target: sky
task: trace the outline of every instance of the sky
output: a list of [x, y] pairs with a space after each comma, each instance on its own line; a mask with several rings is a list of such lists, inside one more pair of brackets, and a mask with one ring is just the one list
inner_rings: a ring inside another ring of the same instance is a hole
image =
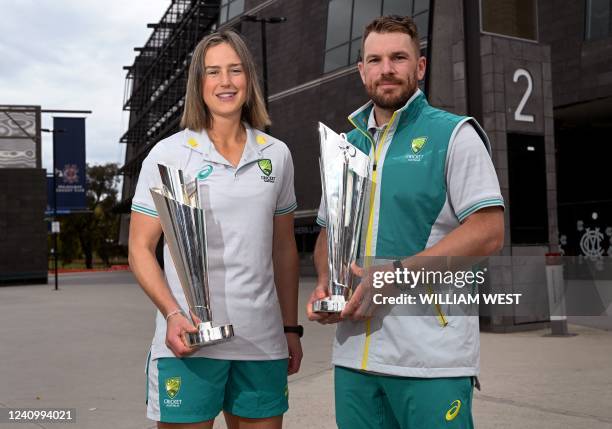
[[[130, 113], [122, 111], [126, 71], [122, 67], [132, 64], [136, 55], [134, 47], [144, 46], [152, 31], [146, 24], [158, 22], [170, 4], [169, 0], [0, 0], [0, 104], [39, 105], [44, 109], [92, 110], [92, 114], [86, 116], [86, 157], [89, 164], [113, 162], [123, 164], [125, 147], [119, 140], [126, 129]], [[42, 167], [49, 169], [51, 165], [51, 134], [42, 133]], [[42, 128], [52, 128], [52, 114], [42, 114]]]

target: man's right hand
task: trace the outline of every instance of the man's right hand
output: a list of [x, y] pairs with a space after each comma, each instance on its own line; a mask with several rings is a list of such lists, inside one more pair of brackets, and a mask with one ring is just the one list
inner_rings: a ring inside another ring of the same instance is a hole
[[311, 295], [308, 301], [306, 309], [307, 313], [308, 319], [312, 321], [316, 321], [322, 324], [329, 324], [336, 323], [342, 320], [340, 317], [339, 313], [315, 313], [313, 310], [313, 303], [318, 300], [329, 296], [328, 290], [328, 286], [327, 282], [321, 282], [319, 281], [316, 286]]
[[166, 346], [178, 357], [184, 357], [194, 353], [197, 349], [188, 347], [185, 342], [185, 335], [188, 333], [197, 333], [198, 329], [182, 314], [177, 314], [170, 317], [167, 322], [166, 333]]

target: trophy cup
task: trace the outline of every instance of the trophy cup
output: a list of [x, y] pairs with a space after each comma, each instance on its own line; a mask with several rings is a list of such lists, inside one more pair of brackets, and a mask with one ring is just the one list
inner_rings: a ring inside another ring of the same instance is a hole
[[188, 304], [191, 321], [198, 329], [198, 333], [190, 333], [186, 335], [186, 340], [189, 346], [193, 348], [213, 344], [227, 340], [234, 335], [232, 324], [217, 327], [213, 325], [209, 291], [207, 257], [205, 213], [200, 205], [198, 193], [198, 180], [194, 181], [195, 190], [189, 193], [181, 170], [158, 163], [162, 184], [161, 188], [154, 188], [150, 189], [159, 217], [162, 228], [184, 293]]
[[359, 244], [360, 235], [366, 191], [369, 180], [369, 172], [370, 158], [347, 141], [344, 135], [339, 135], [323, 124], [319, 122], [320, 146], [320, 164], [323, 198], [326, 209], [327, 240], [329, 277], [329, 296], [313, 302], [313, 311], [324, 313], [340, 313], [344, 308], [350, 296], [352, 285], [351, 265], [355, 260]]

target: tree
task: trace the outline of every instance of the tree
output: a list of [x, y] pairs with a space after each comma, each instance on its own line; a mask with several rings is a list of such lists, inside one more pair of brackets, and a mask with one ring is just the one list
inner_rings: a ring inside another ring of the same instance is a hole
[[119, 228], [119, 216], [111, 210], [117, 203], [118, 192], [117, 187], [119, 180], [117, 163], [108, 163], [101, 165], [87, 166], [87, 188], [86, 201], [88, 212], [68, 215], [62, 219], [62, 235], [78, 238], [87, 268], [93, 268], [94, 251], [101, 258], [106, 266], [110, 266], [110, 260], [117, 250], [116, 240]]

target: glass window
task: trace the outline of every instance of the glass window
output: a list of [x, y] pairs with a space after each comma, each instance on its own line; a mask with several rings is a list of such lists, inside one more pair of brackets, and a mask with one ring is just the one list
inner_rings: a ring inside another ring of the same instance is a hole
[[324, 73], [356, 63], [359, 59], [361, 52], [361, 36], [366, 25], [377, 16], [394, 14], [406, 16], [414, 16], [415, 22], [419, 28], [420, 39], [427, 39], [429, 16], [428, 12], [430, 0], [329, 0], [325, 54]]
[[361, 58], [361, 37], [359, 37], [359, 38], [352, 41], [351, 42], [351, 49], [349, 61], [349, 64], [353, 64], [358, 62]]
[[414, 3], [414, 7], [413, 14], [415, 15], [423, 12], [429, 9], [429, 0], [415, 0]]
[[355, 0], [354, 5], [352, 31], [351, 38], [356, 38], [362, 36], [365, 26], [381, 13], [381, 0]]
[[244, 9], [244, 0], [233, 0], [235, 1], [230, 1], [229, 6], [228, 16], [228, 20], [233, 18], [243, 13]]
[[228, 21], [244, 12], [244, 7], [245, 5], [244, 0], [222, 0], [220, 4], [221, 5], [220, 9], [219, 24], [222, 24]]
[[220, 13], [219, 20], [220, 24], [221, 24], [227, 21], [227, 13], [228, 7], [227, 5], [220, 7]]
[[412, 0], [384, 0], [383, 5], [383, 10], [382, 15], [402, 15], [400, 16], [410, 15], [412, 12]]
[[351, 13], [352, 0], [333, 0], [329, 2], [327, 29], [326, 49], [332, 49], [340, 44], [348, 41], [350, 37]]
[[426, 39], [428, 34], [429, 13], [425, 12], [415, 16], [413, 18], [418, 30], [418, 35], [421, 40]]
[[324, 72], [328, 72], [339, 68], [348, 65], [348, 54], [349, 44], [345, 44], [335, 48], [326, 52], [325, 57], [325, 65]]
[[612, 0], [587, 0], [586, 5], [586, 30], [585, 39], [590, 40], [604, 38], [612, 36]]
[[536, 0], [481, 0], [481, 7], [482, 31], [486, 32], [532, 40], [537, 40], [537, 27]]

